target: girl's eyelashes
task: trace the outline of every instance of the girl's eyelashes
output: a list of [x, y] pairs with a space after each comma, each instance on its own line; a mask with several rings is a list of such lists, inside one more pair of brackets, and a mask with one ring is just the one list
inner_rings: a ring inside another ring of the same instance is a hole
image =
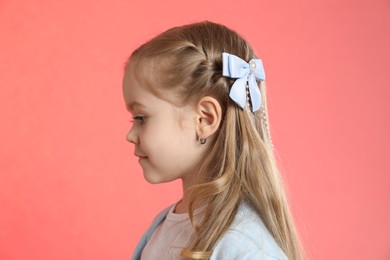
[[138, 121], [142, 124], [143, 124], [145, 120], [145, 116], [139, 115], [134, 117], [129, 121], [133, 123], [133, 122]]

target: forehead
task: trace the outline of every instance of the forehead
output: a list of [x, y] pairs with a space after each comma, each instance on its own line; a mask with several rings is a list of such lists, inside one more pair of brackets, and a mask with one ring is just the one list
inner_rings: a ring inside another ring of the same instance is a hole
[[122, 89], [124, 101], [128, 110], [130, 110], [135, 106], [143, 106], [142, 101], [147, 98], [150, 97], [151, 93], [147, 93], [150, 92], [143, 86], [138, 82], [134, 74], [134, 70], [129, 65], [125, 70], [125, 71], [122, 84]]
[[131, 60], [125, 68], [122, 86], [124, 100], [127, 106], [129, 106], [133, 103], [139, 100], [144, 98], [144, 96], [154, 96], [155, 98], [164, 100], [173, 104], [179, 103], [179, 99], [177, 94], [174, 88], [166, 88], [163, 83], [164, 77], [159, 69], [156, 69], [152, 62], [147, 59], [137, 59], [134, 61]]

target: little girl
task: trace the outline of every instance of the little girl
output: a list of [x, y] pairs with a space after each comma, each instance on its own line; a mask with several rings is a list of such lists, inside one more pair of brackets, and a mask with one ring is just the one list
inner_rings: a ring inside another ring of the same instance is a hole
[[301, 259], [300, 245], [275, 161], [268, 125], [263, 65], [249, 44], [235, 32], [225, 26], [210, 22], [202, 22], [170, 29], [152, 39], [134, 51], [126, 64], [123, 82], [123, 94], [127, 108], [133, 117], [133, 125], [127, 136], [127, 140], [135, 145], [135, 154], [139, 159], [145, 179], [151, 183], [161, 183], [181, 179], [183, 186], [183, 198], [159, 213], [138, 244], [131, 259]]

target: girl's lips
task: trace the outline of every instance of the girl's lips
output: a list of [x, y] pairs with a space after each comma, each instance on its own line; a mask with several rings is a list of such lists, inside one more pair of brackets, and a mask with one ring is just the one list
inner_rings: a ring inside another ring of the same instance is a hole
[[142, 156], [138, 158], [138, 162], [142, 167], [143, 162], [144, 163], [147, 158], [148, 157], [142, 157]]

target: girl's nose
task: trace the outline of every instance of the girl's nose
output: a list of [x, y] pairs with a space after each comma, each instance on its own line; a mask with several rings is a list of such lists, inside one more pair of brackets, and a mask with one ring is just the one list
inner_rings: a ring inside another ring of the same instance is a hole
[[126, 137], [127, 141], [131, 143], [137, 144], [139, 143], [139, 139], [137, 134], [135, 132], [133, 128], [131, 128]]

